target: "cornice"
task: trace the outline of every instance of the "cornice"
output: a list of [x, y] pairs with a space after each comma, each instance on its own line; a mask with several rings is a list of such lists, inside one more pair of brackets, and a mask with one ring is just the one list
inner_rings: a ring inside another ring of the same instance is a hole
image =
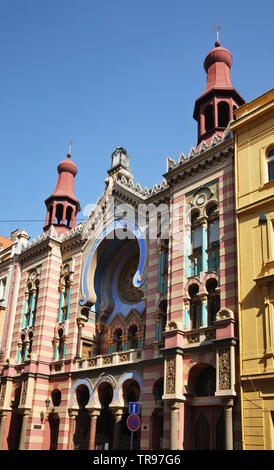
[[229, 139], [209, 149], [190, 159], [187, 159], [179, 163], [170, 170], [164, 175], [169, 185], [173, 185], [185, 179], [193, 176], [193, 174], [202, 173], [209, 168], [216, 165], [220, 162], [234, 155], [234, 144], [233, 139], [231, 136]]

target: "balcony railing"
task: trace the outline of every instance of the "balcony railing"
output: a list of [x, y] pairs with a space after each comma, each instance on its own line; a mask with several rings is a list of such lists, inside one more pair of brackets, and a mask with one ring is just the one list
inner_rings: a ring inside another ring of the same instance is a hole
[[75, 366], [75, 370], [80, 370], [84, 369], [105, 367], [118, 365], [128, 363], [132, 363], [137, 362], [143, 360], [144, 356], [144, 351], [141, 349], [133, 349], [131, 350], [116, 352], [109, 354], [102, 355], [96, 356], [90, 358], [80, 359], [76, 361]]
[[210, 341], [214, 339], [216, 339], [216, 328], [214, 327], [208, 327], [204, 328], [188, 331], [184, 333], [185, 341], [186, 339], [186, 344], [200, 344], [205, 341]]

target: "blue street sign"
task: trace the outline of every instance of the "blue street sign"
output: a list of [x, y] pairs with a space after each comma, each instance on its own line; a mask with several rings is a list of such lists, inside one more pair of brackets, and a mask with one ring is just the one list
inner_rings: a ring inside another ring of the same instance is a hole
[[137, 402], [129, 402], [129, 414], [138, 414], [139, 412], [139, 403]]

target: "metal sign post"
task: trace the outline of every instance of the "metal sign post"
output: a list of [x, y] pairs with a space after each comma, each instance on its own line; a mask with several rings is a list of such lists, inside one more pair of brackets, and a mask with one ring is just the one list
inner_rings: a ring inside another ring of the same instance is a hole
[[135, 414], [130, 414], [127, 420], [127, 426], [130, 431], [131, 431], [130, 446], [130, 450], [132, 450], [133, 446], [133, 438], [134, 432], [138, 430], [140, 427], [140, 420], [139, 416]]

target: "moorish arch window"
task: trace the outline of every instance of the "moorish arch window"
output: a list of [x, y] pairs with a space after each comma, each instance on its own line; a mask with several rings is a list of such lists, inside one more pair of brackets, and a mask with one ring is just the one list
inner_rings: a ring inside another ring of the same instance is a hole
[[58, 360], [62, 360], [64, 358], [65, 348], [65, 344], [64, 333], [63, 329], [59, 329], [58, 334], [58, 340], [59, 338], [58, 347]]
[[55, 217], [55, 223], [60, 224], [62, 223], [63, 215], [63, 211], [64, 209], [63, 204], [57, 204], [56, 208]]
[[201, 325], [202, 308], [202, 304], [201, 300], [198, 295], [199, 291], [199, 286], [195, 284], [194, 284], [189, 287], [189, 294], [190, 300], [189, 304], [190, 310], [189, 315], [190, 313], [190, 329], [198, 329]]
[[67, 262], [64, 262], [61, 268], [61, 273], [59, 285], [60, 296], [59, 305], [58, 323], [63, 322], [69, 319], [70, 306], [71, 300], [71, 290], [73, 282], [72, 278], [73, 276], [73, 258]]
[[228, 102], [224, 101], [222, 101], [218, 103], [218, 127], [227, 127], [228, 124], [230, 120], [230, 110]]
[[114, 352], [117, 352], [122, 351], [122, 330], [119, 328], [118, 328], [114, 331], [113, 340], [113, 348]]
[[[186, 259], [186, 277], [198, 276], [200, 272], [209, 271], [218, 271], [219, 267], [219, 256], [220, 234], [219, 226], [218, 191], [218, 182], [214, 181], [208, 185], [197, 190], [190, 198], [188, 203], [191, 208], [191, 218], [190, 219], [191, 223], [186, 231], [185, 248], [187, 254]], [[189, 227], [191, 230], [189, 233]]]
[[213, 105], [208, 105], [205, 110], [204, 112], [205, 124], [205, 132], [209, 132], [214, 126], [214, 116]]
[[40, 272], [36, 268], [29, 273], [28, 278], [27, 285], [27, 289], [25, 293], [25, 301], [23, 315], [22, 324], [22, 328], [33, 327], [35, 324], [37, 309], [37, 305], [39, 293]]
[[200, 397], [209, 396], [215, 396], [216, 386], [216, 371], [214, 367], [210, 366], [209, 366], [204, 369], [201, 372], [197, 379], [196, 384], [196, 396]]
[[191, 275], [194, 276], [199, 274], [202, 269], [202, 227], [199, 221], [199, 212], [195, 211], [191, 218]]
[[220, 309], [220, 295], [218, 287], [218, 283], [216, 279], [209, 279], [206, 283], [206, 288], [208, 293], [207, 298], [207, 303], [208, 321], [208, 325], [212, 325], [215, 320], [216, 320], [216, 316], [218, 312]]
[[130, 326], [128, 330], [128, 345], [129, 349], [134, 349], [138, 348], [138, 340], [137, 333], [138, 329], [136, 325], [134, 324]]
[[219, 220], [219, 213], [217, 204], [214, 202], [211, 204], [209, 204], [206, 210], [207, 220], [207, 260], [208, 268], [207, 266], [208, 272], [212, 270], [217, 271], [219, 270], [220, 259], [219, 254], [220, 239]]

